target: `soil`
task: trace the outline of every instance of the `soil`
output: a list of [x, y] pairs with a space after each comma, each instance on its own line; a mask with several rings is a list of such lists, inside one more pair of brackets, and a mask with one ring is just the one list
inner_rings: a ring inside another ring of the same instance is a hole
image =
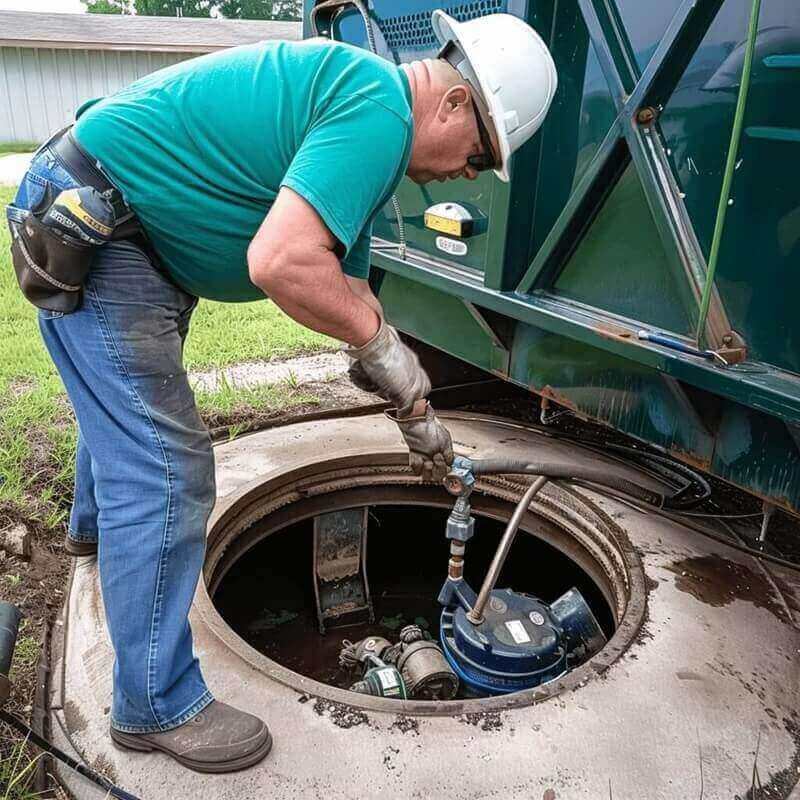
[[[49, 627], [52, 623], [63, 601], [69, 562], [63, 550], [63, 531], [49, 529], [44, 525], [23, 517], [19, 509], [6, 502], [0, 505], [0, 530], [23, 522], [31, 535], [31, 558], [27, 560], [12, 556], [0, 549], [0, 599], [15, 604], [23, 614], [18, 641], [17, 652], [11, 674], [12, 694], [4, 709], [29, 724], [34, 716], [34, 699], [36, 695], [38, 663], [42, 645]], [[19, 735], [0, 722], [0, 761], [7, 757], [19, 739]], [[47, 476], [46, 472], [42, 486], [46, 485]]]

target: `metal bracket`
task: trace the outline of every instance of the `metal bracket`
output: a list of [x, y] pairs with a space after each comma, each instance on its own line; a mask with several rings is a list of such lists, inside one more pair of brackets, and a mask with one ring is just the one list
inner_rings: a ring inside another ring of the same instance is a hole
[[374, 621], [375, 617], [370, 595], [366, 572], [366, 556], [368, 509], [364, 507], [320, 514], [314, 518], [313, 539], [314, 583], [319, 629], [323, 635], [327, 627], [339, 627]]
[[[741, 335], [731, 329], [729, 332], [722, 336], [721, 344], [715, 348], [715, 352], [728, 364], [737, 364], [746, 360], [747, 356], [747, 344]], [[709, 312], [709, 319], [711, 316], [711, 312]]]
[[492, 371], [496, 374], [508, 375], [510, 362], [510, 351], [480, 311], [473, 303], [466, 299], [462, 298], [464, 306], [486, 336], [491, 345], [491, 353], [490, 358]]

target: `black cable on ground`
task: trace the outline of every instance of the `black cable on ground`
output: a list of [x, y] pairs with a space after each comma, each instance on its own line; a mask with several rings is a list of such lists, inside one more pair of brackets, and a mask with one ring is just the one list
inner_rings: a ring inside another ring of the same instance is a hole
[[[637, 504], [628, 493], [613, 491], [611, 496], [629, 505], [636, 510], [645, 513], [655, 513], [665, 517], [670, 520], [679, 522], [692, 531], [753, 557], [796, 572], [800, 573], [800, 564], [742, 544], [731, 537], [692, 524], [693, 519], [699, 517], [706, 517], [716, 519], [726, 519], [725, 515], [701, 514], [690, 514], [680, 510], [672, 510], [665, 508], [654, 508]], [[596, 491], [598, 486], [593, 482], [578, 480], [567, 480], [563, 482]], [[726, 518], [739, 518], [735, 516]]]
[[139, 800], [139, 798], [118, 787], [107, 779], [90, 768], [82, 764], [46, 740], [34, 731], [26, 724], [2, 709], [0, 709], [0, 719], [19, 732], [29, 741], [34, 743], [38, 748], [56, 758], [82, 776], [93, 783], [108, 795], [123, 800]]

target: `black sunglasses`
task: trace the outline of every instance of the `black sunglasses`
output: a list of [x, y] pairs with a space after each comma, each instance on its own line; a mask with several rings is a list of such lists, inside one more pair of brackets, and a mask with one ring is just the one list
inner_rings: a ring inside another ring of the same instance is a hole
[[496, 167], [497, 163], [491, 144], [491, 140], [488, 132], [475, 103], [473, 99], [473, 108], [482, 149], [480, 154], [472, 155], [467, 157], [467, 164], [478, 171], [484, 171]]

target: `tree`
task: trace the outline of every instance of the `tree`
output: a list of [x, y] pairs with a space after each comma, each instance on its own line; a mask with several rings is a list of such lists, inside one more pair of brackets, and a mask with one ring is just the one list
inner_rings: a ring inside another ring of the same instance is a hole
[[264, 19], [287, 20], [301, 20], [301, 0], [222, 0], [217, 7], [218, 12], [225, 18], [234, 19]]
[[134, 7], [138, 15], [155, 16], [176, 16], [209, 18], [212, 7], [211, 0], [134, 0]]
[[101, 14], [132, 14], [132, 9], [130, 0], [89, 0], [86, 3], [88, 13]]
[[[209, 18], [213, 7], [212, 0], [84, 0], [88, 13], [109, 14], [134, 14], [148, 16], [167, 16], [174, 17], [179, 16]], [[258, 0], [248, 0], [253, 3]]]

